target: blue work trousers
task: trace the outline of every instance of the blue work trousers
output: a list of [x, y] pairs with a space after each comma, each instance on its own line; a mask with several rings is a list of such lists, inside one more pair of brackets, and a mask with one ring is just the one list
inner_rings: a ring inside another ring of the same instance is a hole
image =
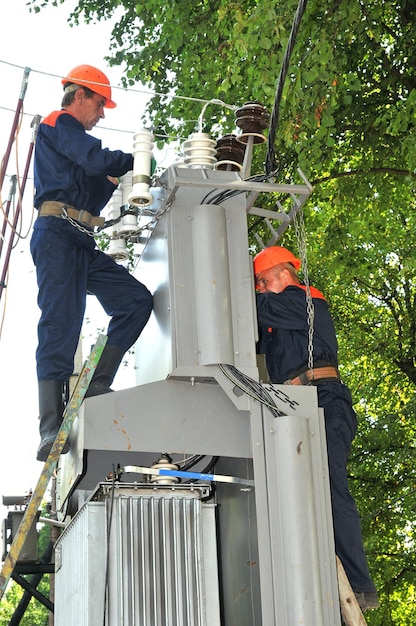
[[318, 385], [318, 405], [324, 409], [327, 445], [335, 543], [335, 550], [342, 563], [352, 588], [356, 592], [376, 592], [375, 587], [369, 573], [366, 555], [364, 549], [359, 515], [355, 501], [350, 492], [348, 483], [347, 470], [347, 464], [352, 442], [356, 433], [357, 427], [356, 415], [352, 407], [351, 395], [348, 387], [339, 382], [331, 382]]
[[111, 317], [107, 330], [108, 344], [126, 351], [134, 344], [147, 322], [152, 309], [152, 295], [144, 285], [138, 281], [122, 266], [116, 263], [112, 258], [96, 248], [94, 238], [72, 225], [66, 220], [51, 216], [42, 216], [36, 220], [30, 246], [32, 257], [36, 267], [38, 287], [38, 303], [41, 313], [38, 328], [38, 347], [36, 352], [37, 374], [39, 380], [58, 380], [65, 381], [73, 374], [74, 358], [80, 335], [85, 309], [87, 292], [95, 295], [107, 314]]

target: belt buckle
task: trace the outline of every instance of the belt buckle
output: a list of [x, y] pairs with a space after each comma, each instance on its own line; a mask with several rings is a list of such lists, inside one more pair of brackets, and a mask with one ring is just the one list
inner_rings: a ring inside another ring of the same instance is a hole
[[[85, 225], [90, 226], [90, 221], [91, 215], [87, 212], [89, 211], [81, 210], [80, 209], [78, 217], [78, 221], [84, 224]], [[85, 217], [84, 219], [84, 215], [85, 213]]]
[[[314, 378], [314, 374], [313, 369], [308, 369], [305, 371], [298, 375], [302, 385], [305, 386], [312, 386], [313, 384]], [[308, 372], [311, 372], [311, 378], [308, 377]]]

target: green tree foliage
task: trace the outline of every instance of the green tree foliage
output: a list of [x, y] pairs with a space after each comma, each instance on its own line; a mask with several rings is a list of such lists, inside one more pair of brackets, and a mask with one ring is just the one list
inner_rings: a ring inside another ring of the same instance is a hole
[[[187, 136], [194, 131], [205, 100], [219, 99], [235, 107], [255, 98], [267, 107], [277, 125], [274, 147], [277, 183], [296, 181], [299, 166], [315, 188], [304, 208], [310, 281], [326, 293], [337, 325], [343, 374], [353, 392], [360, 424], [350, 464], [351, 484], [363, 517], [363, 528], [370, 565], [381, 595], [382, 607], [365, 618], [371, 626], [413, 625], [416, 612], [415, 583], [415, 499], [416, 265], [415, 183], [416, 171], [416, 4], [411, 0], [309, 0], [299, 25], [280, 100], [275, 101], [278, 80], [298, 3], [294, 0], [182, 0], [137, 2], [129, 0], [80, 0], [70, 20], [92, 22], [118, 15], [109, 50], [109, 63], [124, 67], [126, 87], [142, 81], [155, 91], [147, 112], [147, 120], [161, 133]], [[204, 123], [205, 132], [235, 132], [235, 119], [231, 109], [213, 104], [206, 112]], [[264, 174], [265, 146], [257, 148], [252, 168]], [[252, 245], [258, 246], [252, 234], [265, 232], [257, 217], [249, 222]], [[67, 0], [30, 0], [32, 10]], [[296, 248], [297, 240], [291, 228], [280, 243]], [[269, 196], [262, 199], [264, 206], [273, 202]]]
[[[22, 596], [23, 590], [18, 584], [12, 581], [9, 586], [5, 595], [2, 599], [0, 606], [0, 626], [7, 626], [10, 620], [13, 616]], [[26, 611], [20, 622], [21, 626], [48, 626], [49, 612], [36, 600], [32, 598]], [[49, 587], [48, 576], [47, 574], [38, 586], [38, 590], [47, 596]]]

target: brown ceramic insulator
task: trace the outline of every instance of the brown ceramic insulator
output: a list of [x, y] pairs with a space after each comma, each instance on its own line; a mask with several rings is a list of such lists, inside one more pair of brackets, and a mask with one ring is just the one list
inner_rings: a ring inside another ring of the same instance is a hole
[[268, 127], [270, 115], [266, 108], [259, 101], [249, 101], [236, 111], [236, 125], [242, 130], [242, 134], [237, 137], [238, 141], [246, 144], [248, 136], [254, 136], [254, 143], [262, 143], [266, 140], [262, 134], [264, 129]]
[[245, 146], [237, 140], [237, 137], [233, 134], [228, 134], [217, 140], [216, 146], [217, 154], [217, 160], [216, 169], [223, 170], [239, 171], [244, 160]]

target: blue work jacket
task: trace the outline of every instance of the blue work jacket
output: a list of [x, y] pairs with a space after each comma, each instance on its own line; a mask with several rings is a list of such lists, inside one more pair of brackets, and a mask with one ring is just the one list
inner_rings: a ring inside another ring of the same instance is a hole
[[[257, 311], [260, 336], [258, 352], [266, 355], [266, 363], [271, 382], [280, 384], [305, 370], [308, 364], [308, 333], [309, 329], [307, 309], [306, 290], [305, 286], [288, 285], [281, 293], [273, 293], [269, 292], [257, 294]], [[321, 361], [336, 364], [337, 360], [338, 345], [333, 322], [326, 300], [320, 291], [311, 286], [311, 292], [314, 310], [313, 356], [315, 364]]]
[[62, 110], [53, 112], [43, 120], [39, 127], [36, 141], [34, 163], [35, 198], [34, 203], [38, 210], [42, 203], [47, 200], [63, 202], [79, 210], [89, 211], [93, 216], [98, 216], [109, 200], [116, 187], [112, 182], [107, 179], [107, 175], [118, 177], [133, 169], [133, 156], [119, 150], [113, 151], [102, 147], [100, 140], [87, 133], [81, 123], [68, 112]]

